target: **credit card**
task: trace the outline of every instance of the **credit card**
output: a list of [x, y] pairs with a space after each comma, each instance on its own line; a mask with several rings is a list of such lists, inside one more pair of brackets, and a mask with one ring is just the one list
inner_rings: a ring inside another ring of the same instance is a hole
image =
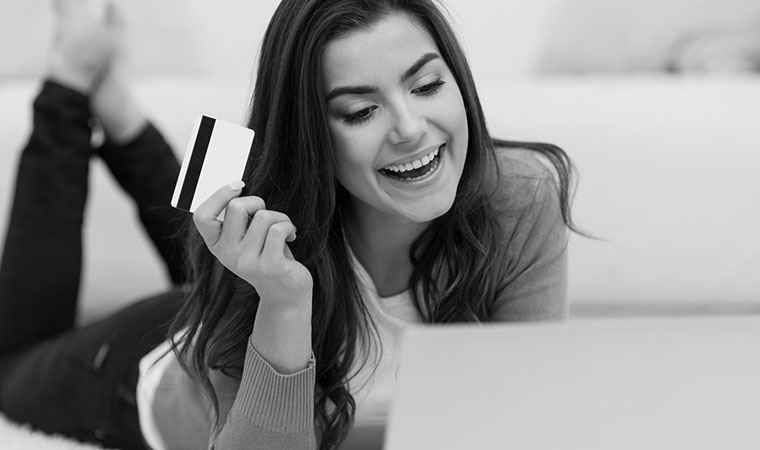
[[202, 114], [196, 121], [182, 164], [171, 202], [173, 207], [194, 213], [197, 207], [223, 186], [242, 179], [254, 139], [254, 131], [244, 126], [210, 117]]

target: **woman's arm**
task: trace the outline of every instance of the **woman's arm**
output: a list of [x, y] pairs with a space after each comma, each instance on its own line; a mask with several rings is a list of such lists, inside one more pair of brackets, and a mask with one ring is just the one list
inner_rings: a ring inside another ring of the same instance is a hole
[[315, 364], [311, 349], [311, 303], [307, 307], [284, 310], [270, 304], [259, 305], [253, 331], [249, 342], [241, 384], [222, 430], [216, 440], [215, 448], [220, 450], [241, 448], [260, 449], [280, 448], [297, 450], [317, 448], [314, 433], [314, 408]]
[[[257, 313], [249, 342], [241, 384], [223, 429], [216, 440], [216, 448], [271, 448], [304, 449], [315, 448], [314, 427], [314, 363], [311, 346], [311, 318], [313, 281], [308, 269], [295, 259], [287, 244], [296, 238], [296, 229], [285, 214], [266, 209], [263, 199], [256, 197], [239, 197], [244, 183], [239, 182], [220, 189], [196, 210], [193, 219], [210, 252], [229, 270], [253, 286], [259, 296]], [[218, 220], [219, 214], [226, 208], [224, 222]]]

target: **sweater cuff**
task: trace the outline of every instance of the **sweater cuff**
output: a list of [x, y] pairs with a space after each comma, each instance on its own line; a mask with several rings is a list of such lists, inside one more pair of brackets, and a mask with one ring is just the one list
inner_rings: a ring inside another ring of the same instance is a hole
[[34, 102], [34, 106], [38, 111], [55, 115], [61, 118], [87, 123], [92, 115], [89, 98], [86, 94], [73, 89], [51, 80], [45, 80], [40, 91]]
[[313, 427], [314, 416], [315, 362], [313, 355], [307, 367], [301, 371], [290, 375], [281, 375], [257, 353], [249, 339], [243, 375], [236, 400], [236, 407], [244, 416], [254, 424], [268, 430], [280, 433], [298, 433]]

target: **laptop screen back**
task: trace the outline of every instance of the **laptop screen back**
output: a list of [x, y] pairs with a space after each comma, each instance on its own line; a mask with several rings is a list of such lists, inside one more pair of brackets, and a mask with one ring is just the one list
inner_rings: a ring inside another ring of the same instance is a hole
[[398, 389], [392, 407], [385, 442], [385, 450], [508, 449], [535, 450], [684, 449], [760, 449], [760, 317], [710, 318], [573, 321], [562, 324], [491, 324], [483, 326], [443, 326], [411, 329], [405, 337]]

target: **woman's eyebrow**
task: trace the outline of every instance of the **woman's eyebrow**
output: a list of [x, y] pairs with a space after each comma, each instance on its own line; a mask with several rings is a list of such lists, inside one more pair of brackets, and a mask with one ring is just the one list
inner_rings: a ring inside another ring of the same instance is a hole
[[[368, 94], [377, 92], [378, 88], [373, 86], [346, 86], [336, 88], [330, 91], [326, 98], [326, 102], [329, 102], [337, 96], [350, 94], [357, 95]], [[430, 52], [423, 55], [401, 75], [400, 80], [403, 83], [416, 73], [429, 62], [440, 58], [439, 54]]]
[[417, 72], [430, 61], [440, 58], [439, 54], [430, 52], [423, 55], [408, 69], [404, 72], [400, 79], [402, 83], [406, 81]]

